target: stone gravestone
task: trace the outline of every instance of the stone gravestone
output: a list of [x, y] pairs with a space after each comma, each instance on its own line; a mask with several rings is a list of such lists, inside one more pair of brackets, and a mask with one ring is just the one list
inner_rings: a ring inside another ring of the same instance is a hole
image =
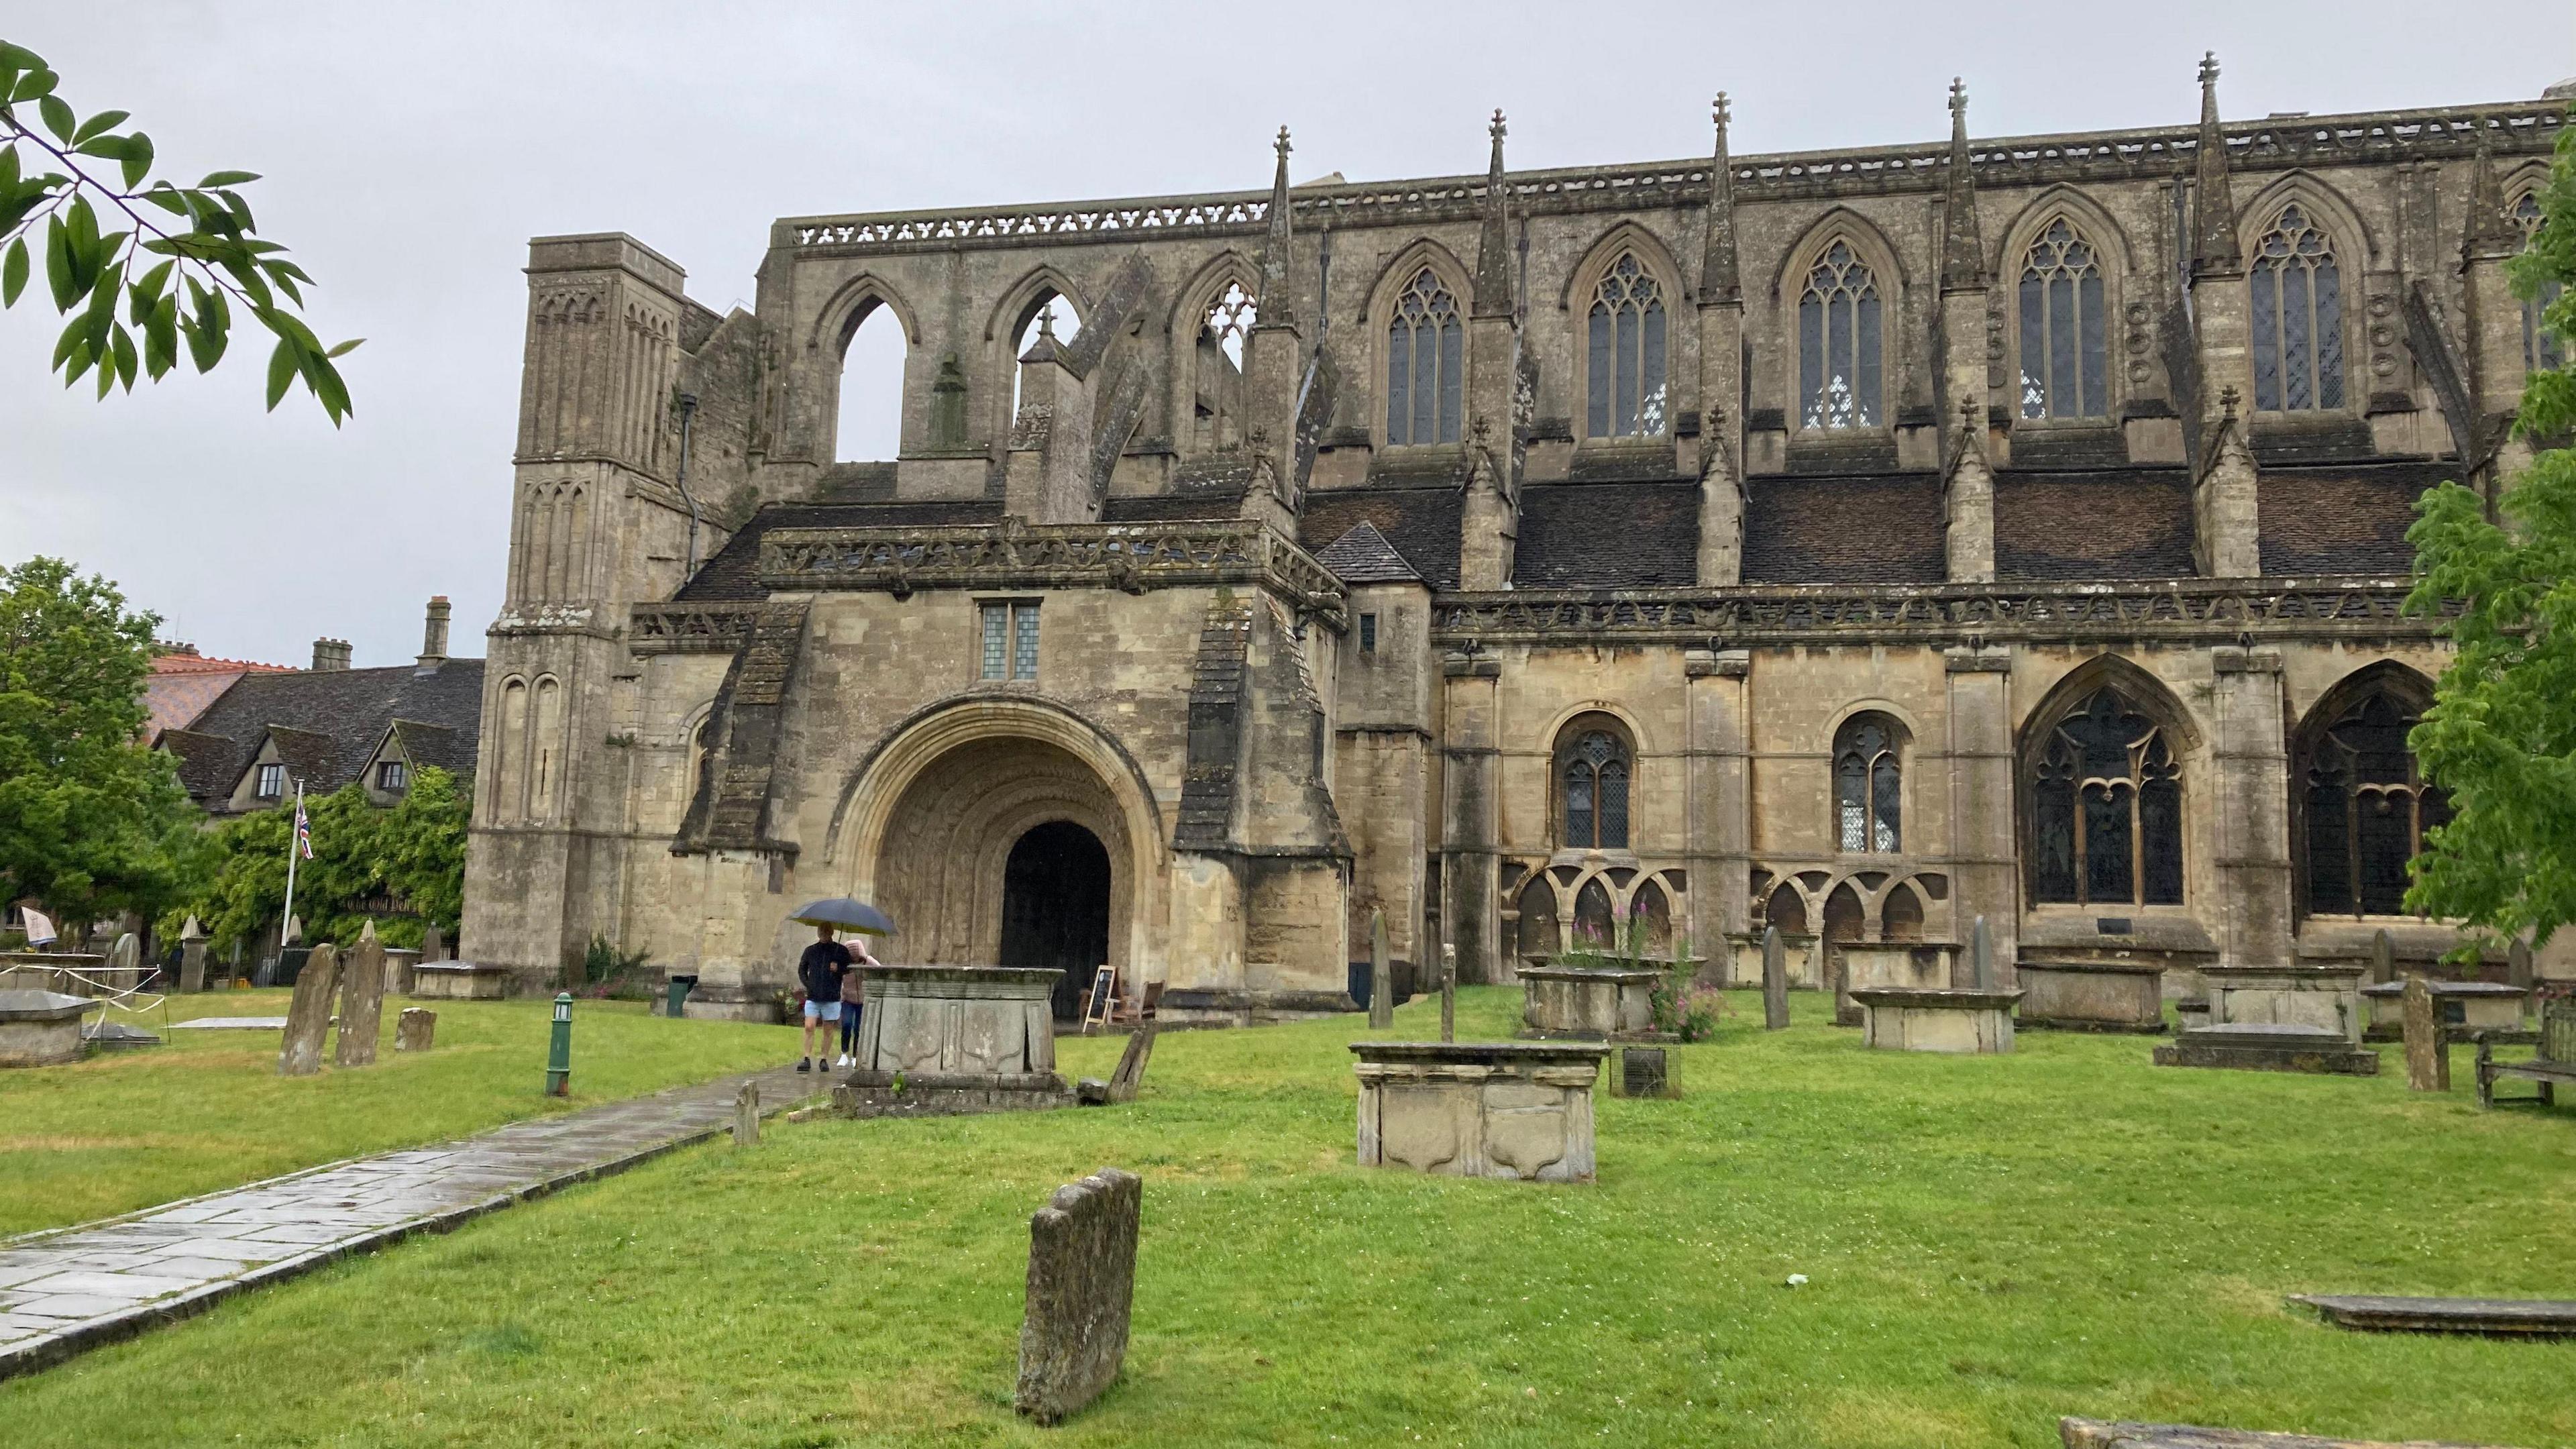
[[1130, 1173], [1108, 1167], [1063, 1188], [1031, 1220], [1031, 1242], [1015, 1404], [1019, 1413], [1041, 1424], [1054, 1424], [1086, 1405], [1116, 1379], [1128, 1343], [1141, 1198], [1141, 1179]]
[[2393, 937], [2383, 928], [2375, 932], [2372, 940], [2370, 980], [2375, 984], [2393, 981], [2396, 975]]
[[303, 927], [299, 916], [290, 914], [281, 935], [281, 949], [301, 944], [303, 937]]
[[206, 940], [198, 919], [192, 914], [186, 919], [181, 938], [181, 972], [179, 989], [182, 993], [193, 994], [205, 990]]
[[296, 980], [279, 1059], [279, 1072], [283, 1075], [311, 1075], [320, 1070], [323, 1041], [331, 1015], [339, 971], [336, 948], [326, 943], [314, 948]]
[[432, 1049], [437, 1018], [434, 1010], [414, 1007], [404, 1009], [397, 1019], [396, 1048], [397, 1052], [424, 1052]]
[[1784, 944], [1777, 926], [1766, 926], [1762, 943], [1763, 982], [1765, 1029], [1774, 1031], [1787, 1028], [1790, 1024]]
[[2518, 938], [2509, 943], [2507, 957], [2507, 983], [2528, 998], [2533, 988], [2533, 974], [2530, 944]]
[[140, 945], [138, 937], [133, 932], [124, 932], [117, 937], [110, 950], [105, 965], [110, 972], [138, 973], [120, 978], [110, 978], [120, 990], [139, 985], [139, 974], [141, 967]]
[[385, 983], [385, 951], [369, 920], [343, 968], [339, 1034], [336, 1046], [336, 1065], [343, 1068], [370, 1066], [377, 1061]]
[[449, 958], [443, 934], [437, 925], [431, 924], [426, 928], [420, 959], [423, 964], [443, 962]]
[[2449, 1091], [2448, 1056], [2429, 981], [2424, 976], [2411, 976], [2406, 982], [2403, 995], [2404, 1042], [2409, 1088], [2415, 1091]]
[[1158, 1023], [1146, 1020], [1132, 1034], [1108, 1085], [1107, 1100], [1119, 1103], [1132, 1102], [1135, 1098], [1155, 1044]]
[[1971, 939], [1971, 981], [1973, 989], [1979, 992], [1990, 992], [1996, 990], [1991, 934], [1986, 917], [1981, 914], [1974, 918]]
[[1391, 1028], [1392, 996], [1392, 981], [1389, 968], [1387, 933], [1382, 909], [1373, 909], [1371, 918], [1369, 1023], [1372, 1030], [1385, 1030]]
[[737, 1094], [732, 1132], [734, 1147], [741, 1148], [755, 1145], [759, 1142], [761, 1116], [758, 1083], [754, 1081], [744, 1081]]
[[1446, 1043], [1455, 1042], [1455, 995], [1457, 974], [1454, 944], [1443, 943], [1442, 948], [1441, 1003], [1441, 1040]]

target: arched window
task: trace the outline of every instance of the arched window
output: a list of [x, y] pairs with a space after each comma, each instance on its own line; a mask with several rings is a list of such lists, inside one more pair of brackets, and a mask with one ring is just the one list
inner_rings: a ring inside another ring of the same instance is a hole
[[2402, 914], [2410, 860], [2422, 851], [2425, 831], [2450, 819], [2444, 792], [2422, 780], [2407, 737], [2421, 712], [2385, 690], [2373, 690], [2354, 704], [2319, 717], [2301, 751], [2307, 902], [2310, 913], [2357, 916]]
[[2256, 408], [2265, 411], [2297, 411], [2341, 408], [2344, 404], [2344, 355], [2339, 272], [2330, 237], [2310, 220], [2301, 204], [2291, 203], [2258, 242], [2251, 278], [2252, 340]]
[[505, 823], [523, 818], [527, 752], [528, 688], [523, 679], [513, 676], [503, 683], [496, 717], [495, 762], [490, 819]]
[[1617, 947], [1614, 916], [1610, 897], [1601, 877], [1596, 875], [1585, 882], [1577, 894], [1574, 917], [1574, 945], [1578, 948], [1608, 949]]
[[1248, 333], [1257, 320], [1257, 302], [1239, 283], [1230, 282], [1202, 314], [1194, 355], [1193, 425], [1197, 449], [1202, 452], [1237, 447], [1242, 441], [1242, 369]]
[[1882, 415], [1882, 303], [1873, 275], [1848, 242], [1836, 240], [1826, 250], [1808, 277], [1799, 305], [1801, 426], [1812, 429], [1880, 426]]
[[1080, 332], [1082, 324], [1078, 313], [1070, 301], [1054, 290], [1044, 290], [1029, 302], [1015, 333], [1012, 402], [1015, 419], [1021, 404], [1024, 369], [1015, 360], [1026, 357], [1042, 336], [1052, 335], [1058, 342], [1069, 344]]
[[1463, 408], [1463, 328], [1455, 298], [1433, 269], [1424, 266], [1397, 297], [1389, 327], [1387, 382], [1388, 444], [1411, 445], [1455, 443], [1461, 440]]
[[2100, 418], [2108, 416], [2103, 276], [2091, 244], [2063, 218], [2053, 221], [2027, 252], [2018, 289], [2022, 418]]
[[1517, 947], [1520, 956], [1543, 958], [1552, 957], [1560, 948], [1557, 905], [1554, 888], [1543, 871], [1534, 873], [1518, 895]]
[[896, 459], [900, 451], [907, 344], [902, 321], [893, 307], [871, 299], [854, 313], [844, 334], [833, 450], [834, 461], [876, 461]]
[[[2546, 283], [2535, 297], [2520, 302], [2527, 371], [2534, 372], [2557, 369], [2565, 363], [2564, 348], [2560, 338], [2546, 328], [2544, 315], [2546, 308], [2558, 299], [2563, 285], [2555, 281]], [[2515, 204], [2510, 214], [2521, 230], [2527, 248], [2543, 219], [2536, 193], [2526, 191]]]
[[2033, 900], [2045, 903], [2180, 905], [2183, 898], [2179, 767], [2163, 728], [2113, 686], [2094, 691], [2039, 737], [2030, 774], [2031, 821], [2030, 868]]
[[1563, 826], [1561, 845], [1568, 849], [1627, 849], [1629, 842], [1630, 752], [1623, 734], [1599, 716], [1587, 716], [1568, 728], [1557, 751], [1556, 766], [1562, 792]]
[[1895, 853], [1901, 849], [1901, 784], [1898, 734], [1889, 722], [1881, 716], [1863, 713], [1846, 722], [1838, 733], [1835, 748], [1835, 785], [1839, 850], [1848, 853]]
[[1654, 436], [1666, 431], [1667, 314], [1659, 286], [1633, 253], [1624, 253], [1606, 270], [1596, 287], [1589, 314], [1588, 351], [1588, 437]]

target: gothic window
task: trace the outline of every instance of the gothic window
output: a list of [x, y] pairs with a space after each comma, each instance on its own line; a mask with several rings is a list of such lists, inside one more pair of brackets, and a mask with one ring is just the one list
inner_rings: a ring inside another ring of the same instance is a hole
[[1612, 264], [1597, 284], [1588, 316], [1588, 437], [1653, 436], [1666, 430], [1667, 313], [1658, 284], [1633, 253], [1625, 253]]
[[1060, 343], [1070, 344], [1079, 334], [1082, 324], [1078, 313], [1069, 300], [1053, 290], [1044, 290], [1030, 304], [1019, 322], [1012, 358], [1012, 404], [1015, 419], [1021, 404], [1025, 368], [1017, 360], [1027, 356], [1043, 337], [1051, 336]]
[[2339, 272], [2330, 237], [2310, 220], [2301, 204], [2291, 203], [2258, 242], [2251, 278], [2252, 338], [2256, 408], [2263, 411], [2299, 411], [2344, 407], [2344, 357]]
[[[2545, 284], [2536, 296], [2520, 302], [2527, 371], [2536, 372], [2556, 369], [2564, 365], [2565, 355], [2561, 339], [2546, 328], [2544, 312], [2561, 294], [2562, 284], [2553, 281]], [[2524, 243], [2527, 248], [2543, 219], [2536, 193], [2526, 192], [2514, 205], [2511, 215], [2523, 234]]]
[[2183, 899], [2180, 771], [2164, 729], [2113, 686], [2096, 690], [2039, 738], [2029, 781], [2032, 804], [2030, 862], [2033, 899], [2043, 903], [2179, 905]]
[[1242, 370], [1248, 334], [1257, 319], [1256, 301], [1238, 282], [1230, 282], [1202, 314], [1194, 356], [1193, 423], [1198, 449], [1208, 451], [1238, 447], [1242, 441]]
[[1238, 370], [1242, 366], [1248, 333], [1257, 321], [1257, 305], [1253, 297], [1238, 283], [1230, 283], [1211, 304], [1202, 322], [1202, 334], [1219, 348]]
[[2315, 915], [2401, 915], [2411, 859], [2422, 851], [2425, 831], [2450, 819], [2446, 796], [2422, 779], [2407, 740], [2419, 712], [2384, 691], [2373, 691], [2352, 707], [2338, 711], [2312, 737], [2303, 752], [2305, 863], [2308, 909]]
[[1799, 305], [1801, 426], [1813, 429], [1881, 426], [1882, 366], [1882, 302], [1871, 272], [1848, 242], [1838, 240], [1828, 247], [1808, 277]]
[[1835, 783], [1839, 850], [1849, 853], [1894, 853], [1900, 851], [1901, 781], [1897, 734], [1889, 722], [1881, 716], [1863, 713], [1846, 722], [1837, 735], [1835, 750]]
[[1463, 327], [1455, 297], [1430, 267], [1424, 267], [1397, 297], [1389, 329], [1387, 388], [1389, 445], [1447, 444], [1461, 441], [1463, 396]]
[[862, 303], [843, 332], [833, 452], [834, 461], [894, 460], [899, 453], [907, 345], [903, 323], [893, 307], [873, 299]]
[[1629, 843], [1630, 753], [1623, 735], [1595, 716], [1571, 726], [1557, 752], [1557, 771], [1562, 791], [1563, 825], [1561, 844], [1566, 849], [1626, 849]]
[[2021, 416], [2026, 419], [2059, 418], [2100, 418], [2108, 416], [2103, 275], [2091, 244], [2063, 218], [2052, 222], [2027, 252], [2019, 285]]

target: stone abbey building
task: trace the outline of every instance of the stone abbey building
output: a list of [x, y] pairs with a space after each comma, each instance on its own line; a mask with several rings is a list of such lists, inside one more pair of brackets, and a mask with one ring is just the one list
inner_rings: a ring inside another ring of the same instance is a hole
[[[2564, 102], [2227, 122], [2205, 63], [2197, 126], [1980, 141], [1954, 86], [1948, 142], [1787, 155], [1730, 155], [1722, 101], [1711, 159], [1514, 173], [1498, 114], [1482, 175], [1290, 186], [1285, 133], [1268, 191], [777, 221], [751, 310], [721, 316], [685, 295], [681, 268], [622, 233], [534, 241], [507, 605], [490, 630], [464, 952], [547, 982], [599, 935], [701, 979], [702, 1000], [757, 1012], [790, 983], [802, 899], [856, 893], [903, 923], [888, 960], [1115, 966], [1173, 1015], [1231, 1019], [1347, 1007], [1348, 968], [1382, 909], [1397, 960], [1432, 962], [1445, 939], [1471, 982], [1583, 935], [1634, 929], [1728, 969], [1765, 924], [1782, 927], [1815, 985], [1850, 943], [1918, 942], [1939, 971], [1983, 915], [2003, 960], [2126, 957], [2181, 967], [2358, 958], [2383, 926], [2416, 958], [2452, 937], [2400, 913], [2405, 862], [2444, 809], [2404, 746], [2445, 655], [2426, 620], [2401, 616], [2412, 500], [2446, 477], [2492, 490], [2514, 464], [2506, 423], [2547, 340], [2507, 286]], [[882, 312], [906, 342], [899, 457], [839, 461], [834, 430], [848, 339]]]

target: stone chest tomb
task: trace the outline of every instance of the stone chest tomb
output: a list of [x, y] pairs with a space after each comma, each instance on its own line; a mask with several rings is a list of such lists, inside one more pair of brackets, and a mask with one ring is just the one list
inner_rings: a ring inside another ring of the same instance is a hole
[[1595, 1174], [1593, 1091], [1609, 1048], [1576, 1042], [1456, 1043], [1361, 1042], [1350, 1046], [1358, 1059], [1358, 1161], [1365, 1166], [1397, 1166], [1432, 1174], [1559, 1182], [1590, 1182]]

